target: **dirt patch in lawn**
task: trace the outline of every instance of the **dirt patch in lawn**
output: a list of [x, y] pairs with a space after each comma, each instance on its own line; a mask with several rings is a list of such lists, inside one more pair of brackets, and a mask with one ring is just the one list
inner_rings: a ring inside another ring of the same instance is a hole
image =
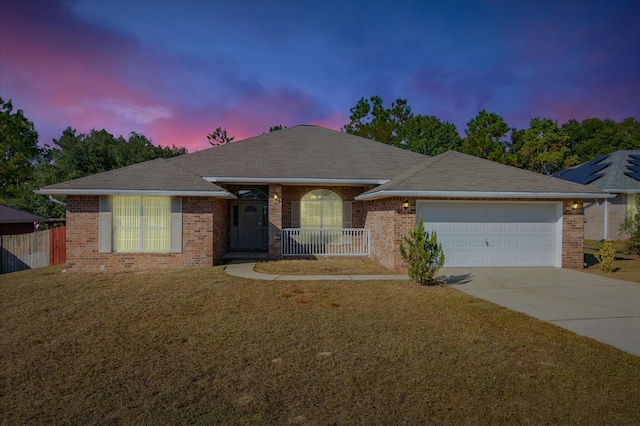
[[254, 270], [261, 273], [283, 275], [384, 275], [403, 274], [403, 272], [395, 271], [388, 269], [377, 263], [369, 259], [358, 259], [331, 258], [327, 259], [303, 259], [281, 260], [262, 262], [256, 263]]
[[117, 274], [64, 274], [57, 267], [0, 275], [0, 424], [87, 423], [125, 424], [415, 424], [438, 423], [471, 424], [637, 424], [640, 420], [640, 358], [444, 286], [424, 287], [402, 281], [254, 281], [227, 276], [221, 267]]
[[623, 241], [612, 241], [613, 246], [616, 250], [616, 270], [613, 272], [604, 272], [601, 268], [595, 256], [602, 246], [603, 242], [585, 241], [584, 251], [585, 253], [585, 272], [591, 273], [612, 278], [636, 282], [640, 282], [640, 256], [625, 251]]

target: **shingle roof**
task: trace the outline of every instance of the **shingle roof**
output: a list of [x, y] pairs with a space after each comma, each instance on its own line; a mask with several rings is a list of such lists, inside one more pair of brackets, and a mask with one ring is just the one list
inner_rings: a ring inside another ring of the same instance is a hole
[[9, 223], [21, 223], [42, 222], [48, 220], [41, 216], [37, 215], [14, 208], [4, 205], [0, 205], [0, 223], [4, 224]]
[[640, 150], [620, 150], [607, 155], [601, 156], [572, 168], [560, 172], [554, 175], [559, 178], [574, 182], [579, 181], [583, 181], [588, 186], [613, 192], [617, 191], [626, 192], [640, 192]]
[[383, 184], [361, 195], [358, 199], [377, 198], [399, 191], [440, 192], [465, 192], [469, 194], [556, 194], [587, 194], [597, 197], [599, 192], [592, 188], [451, 151], [431, 158], [423, 155], [356, 136], [315, 126], [298, 126], [166, 160], [159, 159], [42, 188], [39, 193], [56, 195], [87, 194], [150, 193], [184, 195], [203, 195], [225, 197], [235, 197], [223, 188], [206, 180], [224, 182], [260, 181], [265, 182], [316, 182]]
[[578, 184], [513, 167], [453, 151], [448, 151], [442, 154], [429, 158], [386, 183], [370, 190], [358, 197], [360, 199], [369, 199], [402, 194], [420, 196], [444, 194], [454, 197], [456, 193], [462, 194], [466, 197], [481, 196], [508, 196], [512, 197], [527, 196], [547, 197], [551, 194], [578, 196], [599, 195], [600, 191]]
[[162, 193], [169, 192], [187, 195], [201, 195], [216, 195], [223, 196], [228, 195], [226, 190], [164, 159], [156, 159], [150, 161], [85, 177], [44, 187], [37, 192], [44, 194], [60, 194], [64, 195], [77, 194], [105, 193], [109, 191], [115, 193], [129, 191]]
[[301, 125], [264, 134], [259, 136], [170, 159], [169, 161], [204, 177], [229, 178], [262, 178], [266, 181], [276, 182], [280, 179], [335, 179], [352, 180], [361, 179], [384, 180], [393, 178], [400, 171], [419, 163], [428, 157], [420, 154], [342, 132], [331, 130], [319, 126]]

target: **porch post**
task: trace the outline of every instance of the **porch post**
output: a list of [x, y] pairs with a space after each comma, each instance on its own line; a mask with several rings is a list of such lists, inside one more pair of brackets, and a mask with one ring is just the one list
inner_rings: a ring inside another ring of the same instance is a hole
[[282, 258], [282, 240], [282, 207], [282, 185], [278, 184], [269, 184], [269, 198], [268, 202], [269, 208], [269, 258]]

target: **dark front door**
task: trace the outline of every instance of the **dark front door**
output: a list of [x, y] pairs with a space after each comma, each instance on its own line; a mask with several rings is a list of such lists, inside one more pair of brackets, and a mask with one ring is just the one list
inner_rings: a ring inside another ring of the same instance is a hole
[[267, 229], [267, 225], [265, 216], [267, 205], [267, 201], [257, 201], [253, 202], [245, 202], [239, 203], [239, 229], [238, 248], [244, 250], [263, 250], [267, 247], [264, 230]]

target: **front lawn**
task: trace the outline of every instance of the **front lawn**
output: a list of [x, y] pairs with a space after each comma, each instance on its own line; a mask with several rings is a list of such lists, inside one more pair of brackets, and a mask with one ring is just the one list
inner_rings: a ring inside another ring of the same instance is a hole
[[613, 272], [604, 272], [594, 255], [602, 248], [603, 243], [589, 240], [586, 240], [584, 245], [585, 257], [585, 262], [586, 266], [584, 270], [586, 272], [623, 280], [636, 282], [640, 282], [640, 256], [635, 254], [631, 254], [625, 251], [624, 246], [624, 241], [613, 241], [612, 244], [616, 251], [616, 265], [617, 269]]
[[254, 270], [261, 273], [283, 275], [382, 275], [407, 274], [404, 272], [394, 271], [386, 268], [378, 263], [369, 259], [351, 258], [329, 258], [327, 259], [298, 259], [258, 262], [255, 265]]
[[404, 281], [253, 281], [227, 276], [221, 267], [117, 274], [64, 274], [58, 266], [0, 276], [0, 424], [185, 424], [414, 424], [437, 423], [470, 424], [639, 424], [640, 358], [476, 298], [446, 286], [423, 287]]

